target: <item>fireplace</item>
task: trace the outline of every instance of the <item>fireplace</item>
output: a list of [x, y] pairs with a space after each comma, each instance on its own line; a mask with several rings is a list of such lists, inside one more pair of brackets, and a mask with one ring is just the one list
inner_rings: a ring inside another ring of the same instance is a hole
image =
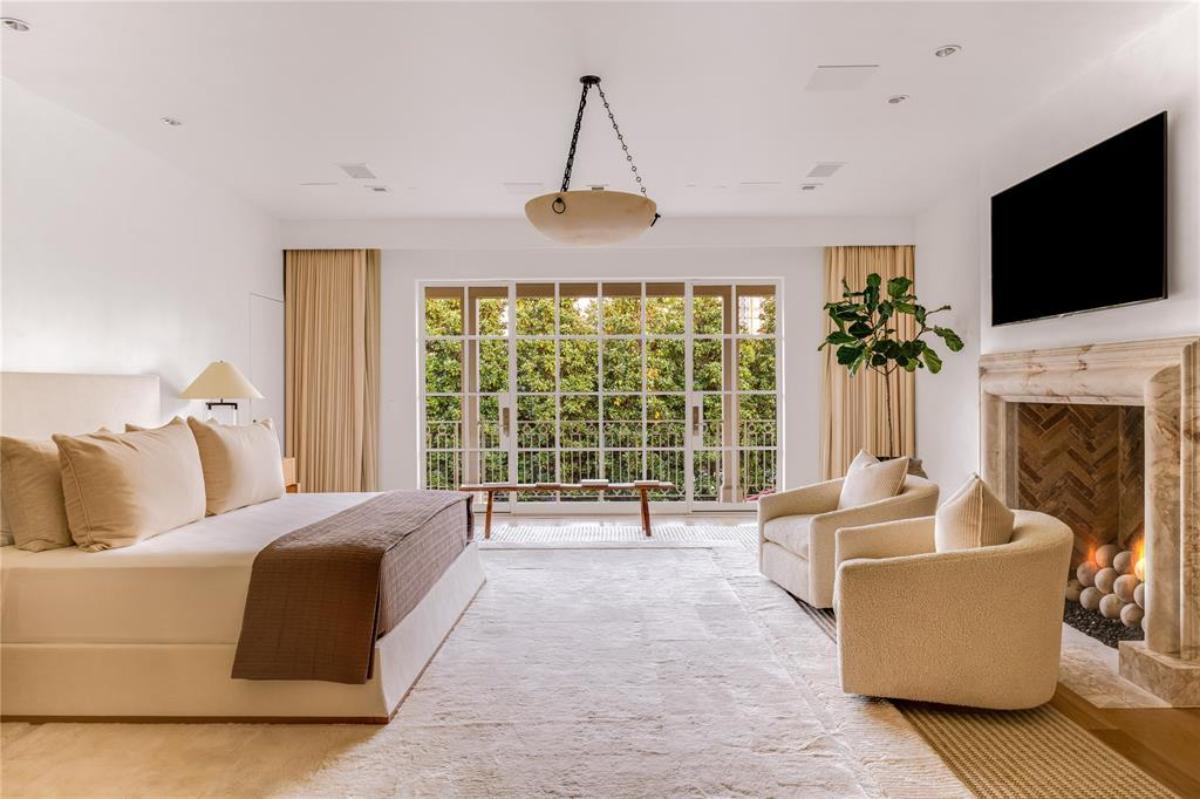
[[1143, 546], [1144, 641], [1121, 641], [1119, 660], [1121, 674], [1177, 706], [1200, 706], [1200, 337], [984, 355], [980, 360], [982, 476], [1013, 507], [1033, 507], [1056, 515], [1076, 530], [1075, 566], [1097, 553], [1106, 542], [1125, 548]]
[[1064, 621], [1115, 649], [1121, 640], [1143, 640], [1144, 588], [1137, 563], [1141, 559], [1145, 509], [1144, 412], [1142, 406], [1024, 402], [1016, 404], [1015, 448], [1007, 455], [1017, 461], [1017, 508], [1045, 512], [1067, 523], [1076, 535], [1069, 573], [1064, 576], [1066, 600]]

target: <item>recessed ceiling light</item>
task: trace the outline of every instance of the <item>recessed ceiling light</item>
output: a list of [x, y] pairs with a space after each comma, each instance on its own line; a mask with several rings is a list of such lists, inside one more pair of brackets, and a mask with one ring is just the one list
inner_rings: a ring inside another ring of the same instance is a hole
[[377, 193], [385, 193], [389, 191], [388, 186], [378, 185], [370, 185], [365, 187], [370, 191]]
[[304, 187], [325, 187], [338, 185], [336, 182], [316, 181], [312, 181], [308, 182], [303, 182], [298, 185]]
[[893, 105], [903, 103], [909, 99], [909, 95], [904, 94], [900, 94], [889, 97], [887, 100], [888, 103]]
[[818, 183], [805, 183], [800, 185], [800, 190], [805, 192], [814, 191], [818, 189], [822, 185]]
[[183, 122], [179, 119], [167, 116], [165, 116], [160, 118], [160, 121], [165, 125], [169, 127], [178, 127], [183, 125]]
[[948, 44], [937, 48], [934, 52], [935, 56], [942, 58], [950, 57], [958, 53], [962, 50], [961, 46], [956, 44]]
[[0, 22], [4, 28], [10, 30], [17, 32], [25, 32], [29, 31], [31, 26], [26, 21], [11, 17], [1, 17]]

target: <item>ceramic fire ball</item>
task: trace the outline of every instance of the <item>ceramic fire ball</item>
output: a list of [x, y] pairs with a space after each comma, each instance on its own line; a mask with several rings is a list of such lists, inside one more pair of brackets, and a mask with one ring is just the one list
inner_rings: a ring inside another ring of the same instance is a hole
[[1105, 594], [1111, 594], [1113, 591], [1113, 587], [1118, 575], [1117, 571], [1111, 567], [1106, 567], [1097, 572], [1094, 582], [1095, 587]]
[[1104, 617], [1111, 619], [1115, 619], [1120, 617], [1124, 604], [1119, 597], [1114, 594], [1109, 594], [1102, 597], [1099, 604], [1099, 610]]
[[1120, 551], [1118, 546], [1114, 544], [1107, 544], [1098, 548], [1095, 553], [1094, 559], [1096, 563], [1101, 569], [1110, 567], [1116, 554]]
[[1121, 574], [1116, 580], [1113, 585], [1113, 592], [1117, 596], [1124, 602], [1132, 602], [1134, 599], [1134, 593], [1139, 583], [1136, 577], [1130, 574]]
[[1080, 584], [1085, 588], [1093, 586], [1096, 573], [1098, 569], [1095, 564], [1089, 561], [1086, 561], [1079, 564], [1076, 570], [1076, 576]]
[[1112, 566], [1120, 574], [1130, 574], [1133, 564], [1133, 555], [1131, 551], [1126, 550], [1120, 552], [1114, 557]]

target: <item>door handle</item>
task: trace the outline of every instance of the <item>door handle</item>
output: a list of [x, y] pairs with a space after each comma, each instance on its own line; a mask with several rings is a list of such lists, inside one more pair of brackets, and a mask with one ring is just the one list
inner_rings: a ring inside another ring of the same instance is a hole
[[501, 410], [501, 425], [502, 435], [506, 437], [510, 435], [510, 407], [503, 407]]
[[692, 407], [692, 432], [693, 436], [699, 436], [701, 424], [700, 419], [700, 408], [697, 404]]

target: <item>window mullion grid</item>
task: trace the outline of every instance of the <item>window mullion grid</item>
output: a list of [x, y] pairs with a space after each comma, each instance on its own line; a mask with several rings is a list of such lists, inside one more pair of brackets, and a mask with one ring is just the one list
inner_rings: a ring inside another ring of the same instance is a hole
[[695, 402], [693, 364], [695, 335], [693, 313], [693, 282], [687, 281], [684, 288], [685, 323], [684, 328], [685, 353], [684, 378], [685, 399], [684, 404], [684, 495], [689, 511], [694, 500], [694, 443], [691, 424], [691, 413], [694, 400]]
[[[561, 460], [562, 441], [561, 418], [561, 343], [559, 314], [560, 314], [560, 285], [555, 281], [553, 295], [553, 326], [552, 330], [554, 337], [554, 419], [555, 451], [554, 456], [555, 482], [563, 482], [563, 476]], [[559, 505], [562, 501], [562, 491], [555, 493], [555, 503]]]
[[640, 283], [641, 291], [640, 314], [640, 358], [639, 362], [641, 374], [641, 439], [642, 443], [640, 461], [641, 465], [640, 478], [647, 478], [648, 460], [647, 448], [649, 443], [649, 435], [647, 427], [648, 387], [647, 365], [648, 359], [647, 302], [647, 283]]

